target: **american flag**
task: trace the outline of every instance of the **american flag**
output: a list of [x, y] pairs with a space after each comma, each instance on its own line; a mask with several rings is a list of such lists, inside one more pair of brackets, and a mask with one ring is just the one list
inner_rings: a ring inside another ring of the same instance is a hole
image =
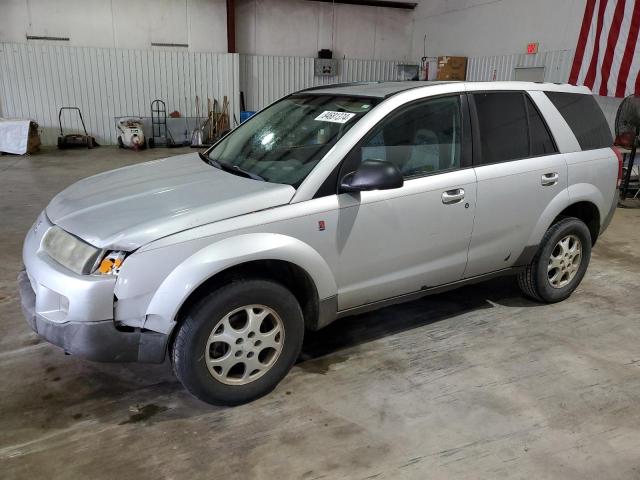
[[586, 6], [569, 80], [569, 84], [584, 85], [590, 88], [594, 94], [613, 97], [623, 97], [630, 94], [640, 95], [640, 45], [639, 41], [640, 19], [640, 0], [587, 0]]

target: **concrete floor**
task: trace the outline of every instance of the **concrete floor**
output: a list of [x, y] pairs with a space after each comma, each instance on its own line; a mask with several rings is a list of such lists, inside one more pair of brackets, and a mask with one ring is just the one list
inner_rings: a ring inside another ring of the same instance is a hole
[[618, 209], [614, 222], [596, 247], [585, 281], [568, 301], [547, 307], [522, 299], [512, 278], [506, 278], [345, 320], [307, 337], [300, 362], [272, 394], [251, 404], [231, 409], [210, 407], [190, 397], [175, 379], [168, 364], [154, 366], [97, 364], [62, 354], [60, 350], [39, 340], [21, 317], [15, 284], [23, 236], [38, 213], [58, 190], [87, 175], [139, 161], [189, 151], [156, 149], [138, 153], [103, 147], [93, 151], [47, 151], [32, 157], [0, 156], [0, 209], [2, 221], [0, 264], [0, 478], [272, 479], [523, 478], [531, 479], [640, 478], [640, 209]]

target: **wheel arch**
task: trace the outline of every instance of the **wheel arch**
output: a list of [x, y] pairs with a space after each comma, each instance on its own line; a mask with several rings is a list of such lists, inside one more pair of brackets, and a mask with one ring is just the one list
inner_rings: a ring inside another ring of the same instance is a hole
[[320, 301], [336, 296], [337, 288], [333, 275], [328, 265], [319, 253], [309, 245], [295, 238], [279, 234], [260, 234], [246, 234], [227, 238], [206, 247], [193, 254], [174, 269], [165, 279], [156, 291], [147, 308], [145, 328], [155, 329], [169, 333], [173, 329], [190, 305], [199, 300], [205, 294], [222, 285], [239, 278], [259, 278], [273, 280], [289, 288], [301, 304], [307, 327], [314, 328], [318, 320]]
[[283, 260], [265, 259], [263, 260], [252, 260], [234, 265], [214, 274], [195, 288], [178, 309], [175, 319], [178, 323], [187, 313], [190, 308], [209, 293], [223, 286], [238, 280], [250, 278], [273, 281], [282, 285], [292, 292], [300, 304], [305, 320], [305, 326], [310, 327], [315, 323], [318, 313], [319, 300], [317, 288], [312, 278], [306, 270], [294, 263]]
[[574, 217], [585, 223], [590, 232], [592, 247], [596, 242], [600, 233], [601, 217], [599, 209], [593, 202], [587, 201], [578, 201], [570, 205], [557, 215], [551, 223], [551, 226], [563, 218]]
[[514, 264], [517, 266], [527, 265], [533, 258], [539, 247], [541, 241], [548, 229], [560, 219], [573, 216], [583, 221], [587, 226], [590, 232], [593, 246], [595, 244], [600, 232], [602, 216], [600, 210], [595, 202], [582, 198], [573, 199], [567, 195], [566, 190], [554, 197], [540, 217], [530, 236], [526, 246]]

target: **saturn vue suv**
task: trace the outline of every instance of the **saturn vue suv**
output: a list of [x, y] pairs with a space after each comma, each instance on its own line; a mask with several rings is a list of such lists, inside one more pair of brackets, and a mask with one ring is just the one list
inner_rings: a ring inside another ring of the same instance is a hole
[[608, 225], [615, 210], [621, 167], [606, 119], [587, 88], [552, 84], [509, 82], [392, 82], [342, 84], [303, 90], [280, 99], [223, 137], [208, 150], [125, 167], [81, 180], [55, 196], [26, 235], [23, 251], [24, 269], [18, 279], [24, 314], [33, 331], [69, 353], [102, 362], [163, 362], [168, 355], [179, 380], [192, 394], [210, 404], [233, 405], [251, 401], [271, 391], [293, 366], [301, 350], [305, 331], [320, 329], [337, 319], [501, 275], [514, 275], [525, 297], [548, 304], [566, 299], [585, 277], [592, 247]]

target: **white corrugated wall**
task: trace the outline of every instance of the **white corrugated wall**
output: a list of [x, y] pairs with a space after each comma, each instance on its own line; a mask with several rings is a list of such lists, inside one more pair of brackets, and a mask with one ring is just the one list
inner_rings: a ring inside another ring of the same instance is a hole
[[[514, 80], [514, 72], [516, 67], [545, 67], [544, 76], [544, 82], [564, 83], [568, 81], [574, 55], [574, 50], [561, 50], [557, 51], [540, 52], [534, 55], [520, 54], [497, 56], [469, 57], [467, 71], [467, 80], [473, 81]], [[612, 129], [615, 120], [615, 116], [622, 99], [617, 98], [596, 96], [596, 99], [600, 105]]]
[[[221, 101], [226, 94], [231, 104], [231, 112], [239, 117], [238, 54], [199, 53], [165, 50], [142, 50], [0, 43], [0, 117], [33, 118], [41, 127], [43, 144], [55, 144], [58, 133], [58, 109], [63, 106], [76, 106], [81, 108], [87, 129], [102, 144], [116, 143], [115, 117], [128, 115], [149, 116], [151, 100], [158, 98], [166, 102], [168, 113], [176, 109], [184, 116], [195, 116], [195, 95], [205, 104], [207, 96]], [[64, 125], [78, 129], [80, 125], [75, 116], [65, 113], [63, 119]]]
[[247, 110], [258, 110], [280, 98], [294, 91], [313, 86], [355, 81], [381, 81], [398, 79], [398, 64], [407, 62], [395, 61], [347, 59], [338, 60], [338, 76], [314, 76], [314, 57], [297, 57], [250, 55], [240, 55], [240, 90], [244, 92]]
[[568, 79], [573, 57], [573, 50], [561, 50], [557, 51], [542, 52], [533, 55], [519, 54], [495, 56], [472, 57], [468, 58], [467, 80], [473, 81], [514, 80], [514, 68], [519, 67], [545, 67], [545, 82], [565, 83]]
[[[63, 106], [76, 106], [81, 109], [88, 131], [102, 144], [114, 144], [117, 138], [114, 117], [127, 116], [150, 116], [150, 101], [157, 98], [166, 101], [168, 113], [176, 109], [184, 116], [195, 116], [195, 95], [200, 96], [201, 106], [205, 107], [207, 97], [221, 100], [226, 94], [231, 102], [231, 111], [239, 118], [239, 91], [244, 90], [247, 109], [257, 110], [293, 91], [311, 86], [352, 81], [393, 80], [398, 79], [397, 61], [339, 59], [338, 76], [314, 77], [314, 59], [310, 57], [288, 57], [186, 52], [173, 50], [142, 50], [0, 43], [0, 117], [32, 118], [39, 123], [44, 144], [55, 144], [58, 134], [58, 109]], [[63, 124], [70, 129], [79, 129], [81, 125], [74, 114], [63, 113]]]
[[[311, 86], [354, 81], [397, 80], [400, 61], [338, 59], [338, 76], [314, 76], [314, 59], [310, 57], [290, 57], [187, 52], [171, 50], [149, 50], [117, 49], [0, 43], [0, 117], [32, 118], [41, 126], [43, 144], [55, 144], [58, 133], [58, 109], [62, 106], [78, 106], [82, 110], [88, 131], [104, 144], [112, 144], [116, 142], [115, 117], [128, 115], [149, 116], [150, 102], [156, 98], [164, 99], [168, 112], [176, 110], [187, 116], [195, 116], [195, 95], [199, 96], [204, 106], [208, 97], [220, 100], [226, 94], [231, 102], [231, 111], [239, 118], [239, 92], [244, 91], [247, 110], [258, 110], [288, 93]], [[468, 62], [467, 79], [477, 81], [513, 79], [515, 67], [545, 66], [545, 82], [567, 82], [574, 50], [543, 52], [533, 55], [520, 54], [497, 56], [471, 57]], [[597, 97], [612, 126], [620, 99]], [[78, 129], [79, 123], [69, 114], [65, 114], [66, 124]]]

